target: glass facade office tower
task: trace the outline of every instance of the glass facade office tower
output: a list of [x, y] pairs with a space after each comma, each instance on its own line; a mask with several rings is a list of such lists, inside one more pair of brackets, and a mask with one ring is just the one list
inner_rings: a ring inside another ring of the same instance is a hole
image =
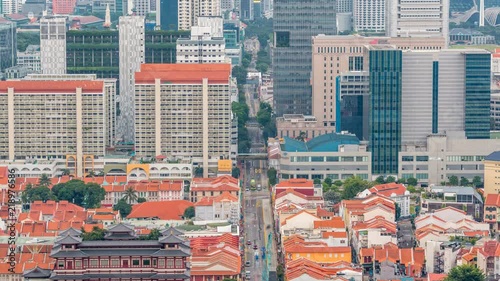
[[467, 138], [480, 139], [490, 139], [490, 114], [489, 110], [490, 106], [491, 90], [490, 86], [491, 76], [491, 54], [487, 53], [465, 53], [465, 130]]
[[370, 127], [370, 149], [372, 153], [372, 174], [393, 175], [398, 173], [398, 156], [401, 143], [401, 116], [402, 84], [402, 51], [386, 45], [378, 46], [374, 45], [369, 47], [369, 61], [371, 104]]
[[[178, 0], [158, 0], [159, 4], [159, 12], [157, 12], [157, 22], [159, 22], [162, 30], [178, 30]], [[157, 9], [158, 11], [158, 6]]]
[[274, 4], [274, 43], [275, 48], [273, 56], [274, 92], [274, 105], [275, 111], [278, 116], [285, 114], [301, 114], [310, 115], [312, 111], [311, 65], [312, 55], [312, 37], [319, 34], [336, 35], [336, 1], [328, 0], [276, 0]]
[[0, 72], [6, 69], [15, 65], [16, 64], [17, 48], [16, 23], [12, 22], [7, 22], [9, 23], [4, 23], [0, 24]]

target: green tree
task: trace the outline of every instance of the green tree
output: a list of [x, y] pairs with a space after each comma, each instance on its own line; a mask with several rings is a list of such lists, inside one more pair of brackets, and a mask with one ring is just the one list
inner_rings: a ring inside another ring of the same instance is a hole
[[146, 198], [142, 197], [140, 197], [137, 199], [137, 203], [143, 203], [147, 201]]
[[267, 125], [268, 125], [271, 120], [272, 109], [270, 104], [266, 102], [261, 102], [260, 105], [259, 110], [257, 113], [257, 120], [260, 125], [264, 127]]
[[412, 178], [409, 178], [406, 180], [408, 185], [417, 186], [418, 182], [419, 181], [415, 178], [411, 177]]
[[460, 265], [462, 266], [457, 266], [451, 269], [448, 275], [444, 280], [445, 281], [485, 281], [485, 276], [483, 272], [475, 266], [471, 265]]
[[396, 178], [392, 176], [388, 176], [386, 180], [386, 183], [392, 183], [396, 182]]
[[385, 182], [384, 177], [382, 176], [378, 176], [375, 180], [376, 183], [379, 184], [384, 184]]
[[115, 211], [119, 211], [122, 218], [126, 218], [131, 212], [132, 211], [132, 207], [131, 205], [127, 203], [127, 201], [122, 198], [122, 199], [119, 200], [118, 203], [113, 206], [113, 210]]
[[477, 188], [477, 187], [481, 187], [483, 184], [482, 180], [480, 176], [474, 176], [473, 180], [472, 181], [472, 185]]
[[345, 180], [344, 184], [344, 188], [342, 196], [343, 199], [351, 199], [355, 197], [358, 193], [370, 187], [370, 183], [365, 180], [364, 180], [358, 176], [354, 177], [351, 177]]
[[280, 264], [279, 264], [276, 269], [277, 273], [277, 277], [278, 281], [284, 281], [284, 277], [285, 277], [284, 273], [284, 269], [282, 265]]
[[451, 186], [458, 186], [459, 182], [458, 177], [454, 175], [453, 175], [449, 177], [449, 182]]
[[266, 73], [268, 71], [269, 65], [265, 63], [257, 63], [256, 68], [256, 70], [262, 73]]
[[193, 206], [189, 206], [191, 207], [186, 208], [184, 212], [184, 215], [183, 215], [185, 219], [190, 219], [194, 217], [195, 217], [195, 208]]
[[195, 177], [202, 177], [203, 175], [203, 168], [202, 168], [199, 166], [194, 169]]
[[149, 234], [144, 236], [140, 237], [141, 240], [158, 240], [160, 238], [161, 234], [160, 230], [156, 228], [155, 228], [151, 230]]
[[297, 140], [304, 142], [305, 142], [306, 137], [306, 133], [302, 131], [300, 131], [299, 136], [296, 137], [296, 141]]
[[28, 45], [40, 45], [40, 33], [38, 32], [18, 32], [17, 35], [17, 50], [21, 52], [25, 51]]
[[51, 184], [51, 179], [49, 178], [47, 174], [42, 174], [39, 179], [38, 186], [41, 186], [50, 187], [52, 183]]
[[232, 77], [235, 77], [237, 81], [238, 84], [241, 85], [246, 84], [247, 72], [248, 71], [244, 68], [240, 66], [234, 66], [232, 70]]
[[70, 175], [70, 170], [68, 169], [62, 169], [62, 175]]
[[51, 191], [58, 200], [65, 200], [86, 208], [95, 208], [100, 207], [101, 201], [104, 200], [106, 193], [104, 189], [99, 184], [93, 183], [86, 183], [80, 180], [73, 179], [67, 182], [54, 185]]
[[132, 186], [128, 186], [124, 193], [123, 199], [125, 199], [130, 204], [131, 204], [138, 199], [137, 193], [133, 187]]
[[232, 170], [232, 177], [237, 178], [241, 177], [240, 176], [240, 169], [237, 167], [233, 167]]
[[334, 204], [339, 203], [341, 199], [341, 195], [337, 192], [331, 191], [326, 191], [323, 196], [325, 200], [333, 203]]
[[313, 180], [313, 183], [316, 184], [321, 184], [321, 180], [317, 178]]
[[249, 112], [249, 108], [247, 104], [245, 103], [233, 102], [232, 105], [232, 111], [236, 116], [238, 118], [238, 122], [246, 123], [248, 120]]
[[470, 183], [468, 179], [464, 177], [461, 177], [460, 182], [460, 186], [468, 186]]
[[332, 179], [330, 177], [326, 177], [323, 183], [325, 183], [323, 184], [329, 187], [332, 185]]
[[31, 186], [27, 186], [24, 192], [23, 193], [22, 198], [23, 202], [28, 203], [30, 203], [34, 201], [40, 201], [45, 202], [49, 200], [57, 200], [57, 197], [55, 197], [49, 188], [45, 186], [39, 186], [35, 187]]
[[343, 184], [344, 183], [340, 180], [337, 180], [333, 182], [334, 185], [338, 187], [342, 186]]
[[106, 236], [107, 231], [96, 226], [94, 226], [91, 232], [85, 232], [83, 228], [82, 229], [82, 240], [85, 241], [95, 241], [104, 240], [105, 234]]
[[270, 185], [273, 186], [277, 184], [277, 172], [275, 168], [272, 167], [268, 169], [267, 174], [269, 182]]
[[223, 281], [238, 281], [236, 279], [230, 278], [224, 278]]

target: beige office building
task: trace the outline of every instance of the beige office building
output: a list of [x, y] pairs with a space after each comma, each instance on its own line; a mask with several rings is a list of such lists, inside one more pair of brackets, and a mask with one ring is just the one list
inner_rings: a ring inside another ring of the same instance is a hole
[[335, 128], [337, 120], [336, 106], [336, 78], [340, 75], [350, 72], [356, 72], [363, 71], [367, 65], [364, 55], [365, 53], [364, 48], [366, 45], [385, 44], [395, 45], [398, 49], [405, 50], [439, 50], [445, 47], [445, 39], [440, 37], [400, 38], [376, 37], [365, 37], [353, 35], [349, 36], [333, 36], [319, 35], [313, 37], [312, 44], [312, 69], [311, 78], [313, 97], [312, 113], [316, 117], [317, 121], [325, 127], [330, 127]]
[[149, 158], [161, 155], [165, 157], [180, 159], [192, 159], [193, 165], [203, 167], [205, 177], [216, 172], [218, 160], [222, 158], [229, 159], [231, 146], [231, 85], [230, 81], [231, 69], [231, 64], [142, 64], [139, 72], [135, 73], [135, 100], [136, 156]]
[[103, 81], [0, 81], [0, 122], [5, 125], [0, 128], [0, 159], [10, 160], [19, 159], [44, 159], [51, 158], [68, 159], [77, 170], [77, 176], [83, 176], [84, 158], [98, 156], [103, 156], [105, 152], [107, 131], [105, 86]]
[[485, 157], [484, 162], [484, 197], [486, 198], [488, 194], [500, 194], [500, 151], [496, 151]]

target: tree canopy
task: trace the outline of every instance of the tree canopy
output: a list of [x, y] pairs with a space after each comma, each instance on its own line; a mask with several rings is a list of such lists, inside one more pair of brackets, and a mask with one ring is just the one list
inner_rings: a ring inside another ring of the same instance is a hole
[[85, 232], [85, 231], [82, 227], [82, 240], [85, 241], [91, 241], [104, 240], [105, 234], [106, 236], [107, 231], [103, 229], [96, 226], [94, 226], [92, 231], [90, 232]]
[[372, 186], [371, 185], [371, 184], [367, 181], [357, 176], [355, 177], [351, 177], [345, 180], [344, 185], [343, 183], [344, 188], [342, 196], [343, 199], [351, 199], [355, 197], [358, 193]]
[[485, 280], [485, 276], [483, 272], [475, 266], [471, 265], [460, 265], [462, 266], [458, 266], [451, 269], [448, 275], [444, 280], [445, 281], [483, 281]]
[[184, 218], [186, 219], [190, 219], [194, 217], [195, 217], [195, 210], [193, 206], [189, 206], [191, 207], [186, 208], [184, 212]]
[[58, 200], [66, 200], [80, 206], [87, 208], [96, 208], [100, 207], [102, 199], [104, 200], [106, 192], [99, 184], [93, 183], [86, 183], [80, 180], [73, 179], [67, 182], [54, 185], [52, 189], [52, 192]]
[[115, 211], [119, 211], [122, 218], [124, 218], [130, 214], [132, 210], [132, 206], [124, 199], [123, 198], [119, 200], [118, 203], [113, 206], [113, 210]]

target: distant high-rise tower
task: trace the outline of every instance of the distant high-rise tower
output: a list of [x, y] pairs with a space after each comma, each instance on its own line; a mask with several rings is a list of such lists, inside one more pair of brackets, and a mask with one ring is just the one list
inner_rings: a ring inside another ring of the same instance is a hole
[[0, 23], [0, 72], [7, 68], [14, 66], [16, 64], [17, 50], [16, 23], [12, 22], [8, 22], [6, 23]]
[[353, 0], [353, 24], [354, 30], [363, 33], [382, 33], [385, 31], [386, 13], [386, 0]]
[[370, 130], [370, 149], [372, 153], [372, 173], [383, 175], [397, 175], [398, 171], [398, 157], [401, 144], [401, 116], [402, 84], [402, 51], [393, 46], [385, 45], [378, 46], [374, 45], [368, 46], [369, 60], [370, 87], [371, 101]]
[[117, 99], [117, 107], [119, 111], [118, 120], [117, 136], [125, 141], [130, 142], [134, 142], [134, 86], [135, 82], [134, 77], [134, 73], [140, 69], [140, 65], [145, 62], [145, 18], [141, 16], [122, 16], [119, 20], [119, 83], [120, 94]]
[[336, 1], [326, 0], [305, 1], [301, 0], [276, 0], [274, 4], [274, 48], [273, 52], [274, 96], [274, 107], [278, 116], [285, 114], [301, 114], [310, 115], [312, 111], [311, 67], [312, 63], [312, 37], [319, 34], [336, 35]]
[[407, 0], [405, 1], [393, 0], [386, 1], [387, 9], [386, 36], [391, 37], [424, 37], [433, 36], [444, 37], [448, 43], [449, 33], [449, 14], [450, 0], [429, 0], [424, 2], [417, 0]]
[[178, 30], [190, 30], [192, 26], [198, 24], [198, 17], [221, 16], [221, 5], [220, 0], [212, 0], [208, 1], [202, 0], [178, 0]]
[[178, 14], [178, 0], [157, 0], [157, 6], [156, 21], [157, 25], [159, 25], [161, 30], [178, 30], [179, 25], [178, 20], [179, 19]]
[[66, 17], [57, 17], [49, 16], [47, 17], [43, 17], [40, 21], [40, 39], [41, 61], [42, 74], [66, 74]]

